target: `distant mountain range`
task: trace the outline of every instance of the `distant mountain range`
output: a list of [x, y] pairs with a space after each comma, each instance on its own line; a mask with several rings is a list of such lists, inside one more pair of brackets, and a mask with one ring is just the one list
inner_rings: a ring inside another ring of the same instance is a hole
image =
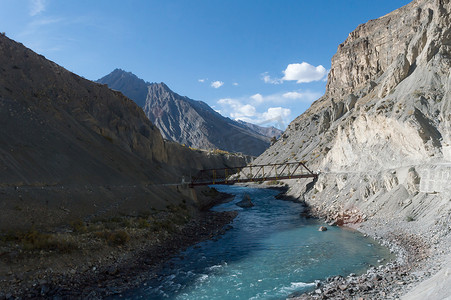
[[152, 83], [146, 82], [132, 73], [117, 69], [97, 81], [121, 92], [142, 107], [146, 115], [160, 130], [164, 138], [195, 148], [206, 149], [219, 149], [231, 152], [239, 152], [250, 155], [257, 156], [268, 148], [272, 137], [278, 137], [283, 132], [273, 127], [266, 128], [245, 122], [232, 120], [219, 114], [204, 102], [193, 100], [185, 96], [181, 96], [174, 92], [164, 83]]

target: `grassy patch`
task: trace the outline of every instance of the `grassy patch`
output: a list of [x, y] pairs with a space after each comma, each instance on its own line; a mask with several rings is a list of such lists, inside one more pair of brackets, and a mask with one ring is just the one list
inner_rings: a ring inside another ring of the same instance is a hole
[[30, 229], [32, 230], [26, 231], [8, 232], [0, 235], [0, 241], [4, 243], [14, 243], [20, 246], [24, 250], [28, 251], [39, 250], [55, 250], [67, 253], [72, 251], [78, 249], [77, 245], [66, 237], [53, 234], [45, 233], [39, 231], [35, 229]]
[[126, 231], [122, 230], [118, 230], [116, 231], [100, 231], [95, 233], [95, 235], [99, 238], [103, 239], [110, 245], [114, 245], [118, 246], [120, 245], [124, 245], [130, 240], [130, 236]]

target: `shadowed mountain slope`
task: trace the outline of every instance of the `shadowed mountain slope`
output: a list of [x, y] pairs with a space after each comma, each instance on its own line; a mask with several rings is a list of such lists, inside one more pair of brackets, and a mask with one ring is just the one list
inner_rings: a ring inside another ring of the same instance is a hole
[[120, 213], [132, 214], [153, 209], [165, 209], [168, 204], [180, 202], [184, 199], [195, 205], [188, 191], [186, 195], [166, 183], [180, 183], [183, 175], [195, 174], [198, 169], [243, 164], [245, 158], [218, 156], [192, 151], [185, 147], [164, 141], [157, 127], [153, 125], [138, 106], [120, 92], [111, 90], [106, 86], [81, 78], [8, 38], [0, 34], [0, 188], [2, 196], [0, 203], [0, 229], [18, 226], [67, 224], [71, 219], [84, 219]]

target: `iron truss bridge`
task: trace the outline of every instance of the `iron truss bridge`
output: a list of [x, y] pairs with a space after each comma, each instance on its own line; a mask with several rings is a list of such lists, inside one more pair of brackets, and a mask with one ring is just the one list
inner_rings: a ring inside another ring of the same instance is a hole
[[205, 185], [211, 185], [220, 184], [229, 185], [237, 183], [258, 182], [278, 180], [304, 178], [317, 178], [319, 174], [313, 173], [305, 164], [305, 160], [300, 162], [294, 162], [275, 164], [253, 165], [249, 165], [241, 167], [230, 168], [212, 169], [201, 170], [197, 177], [193, 177], [189, 187]]

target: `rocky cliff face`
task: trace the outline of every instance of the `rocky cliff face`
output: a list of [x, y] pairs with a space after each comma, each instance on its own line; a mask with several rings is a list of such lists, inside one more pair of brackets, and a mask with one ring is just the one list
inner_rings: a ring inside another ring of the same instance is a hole
[[[321, 173], [314, 187], [305, 194], [305, 182], [291, 183], [291, 193], [316, 207], [321, 214], [334, 218], [355, 214], [347, 221], [378, 220], [384, 224], [406, 225], [403, 233], [414, 233], [432, 244], [444, 241], [451, 231], [449, 215], [451, 214], [450, 190], [451, 168], [451, 27], [450, 21], [451, 5], [449, 1], [436, 0], [432, 1], [418, 0], [387, 15], [357, 27], [339, 47], [333, 58], [325, 95], [314, 103], [305, 113], [295, 119], [277, 142], [258, 158], [256, 163], [289, 161], [294, 159], [307, 161], [307, 165]], [[415, 224], [406, 224], [407, 220], [416, 220]]]
[[264, 128], [256, 125], [237, 122], [223, 116], [216, 112], [204, 102], [194, 100], [179, 95], [170, 90], [168, 86], [163, 83], [146, 83], [131, 73], [120, 70], [115, 70], [110, 74], [97, 81], [107, 84], [110, 88], [121, 91], [132, 99], [143, 108], [146, 115], [160, 130], [164, 138], [191, 147], [201, 149], [219, 149], [231, 152], [239, 152], [249, 155], [257, 156], [269, 147], [270, 140], [273, 136], [278, 134], [278, 129]]
[[264, 161], [274, 160], [279, 161], [288, 160], [292, 157], [307, 160], [314, 168], [333, 172], [352, 171], [364, 172], [370, 170], [377, 171], [427, 163], [437, 164], [451, 161], [450, 102], [450, 71], [451, 32], [448, 13], [450, 4], [446, 1], [415, 1], [408, 5], [383, 17], [359, 26], [338, 49], [332, 60], [332, 65], [325, 95], [314, 103], [307, 111], [292, 122], [282, 138], [258, 159]]

